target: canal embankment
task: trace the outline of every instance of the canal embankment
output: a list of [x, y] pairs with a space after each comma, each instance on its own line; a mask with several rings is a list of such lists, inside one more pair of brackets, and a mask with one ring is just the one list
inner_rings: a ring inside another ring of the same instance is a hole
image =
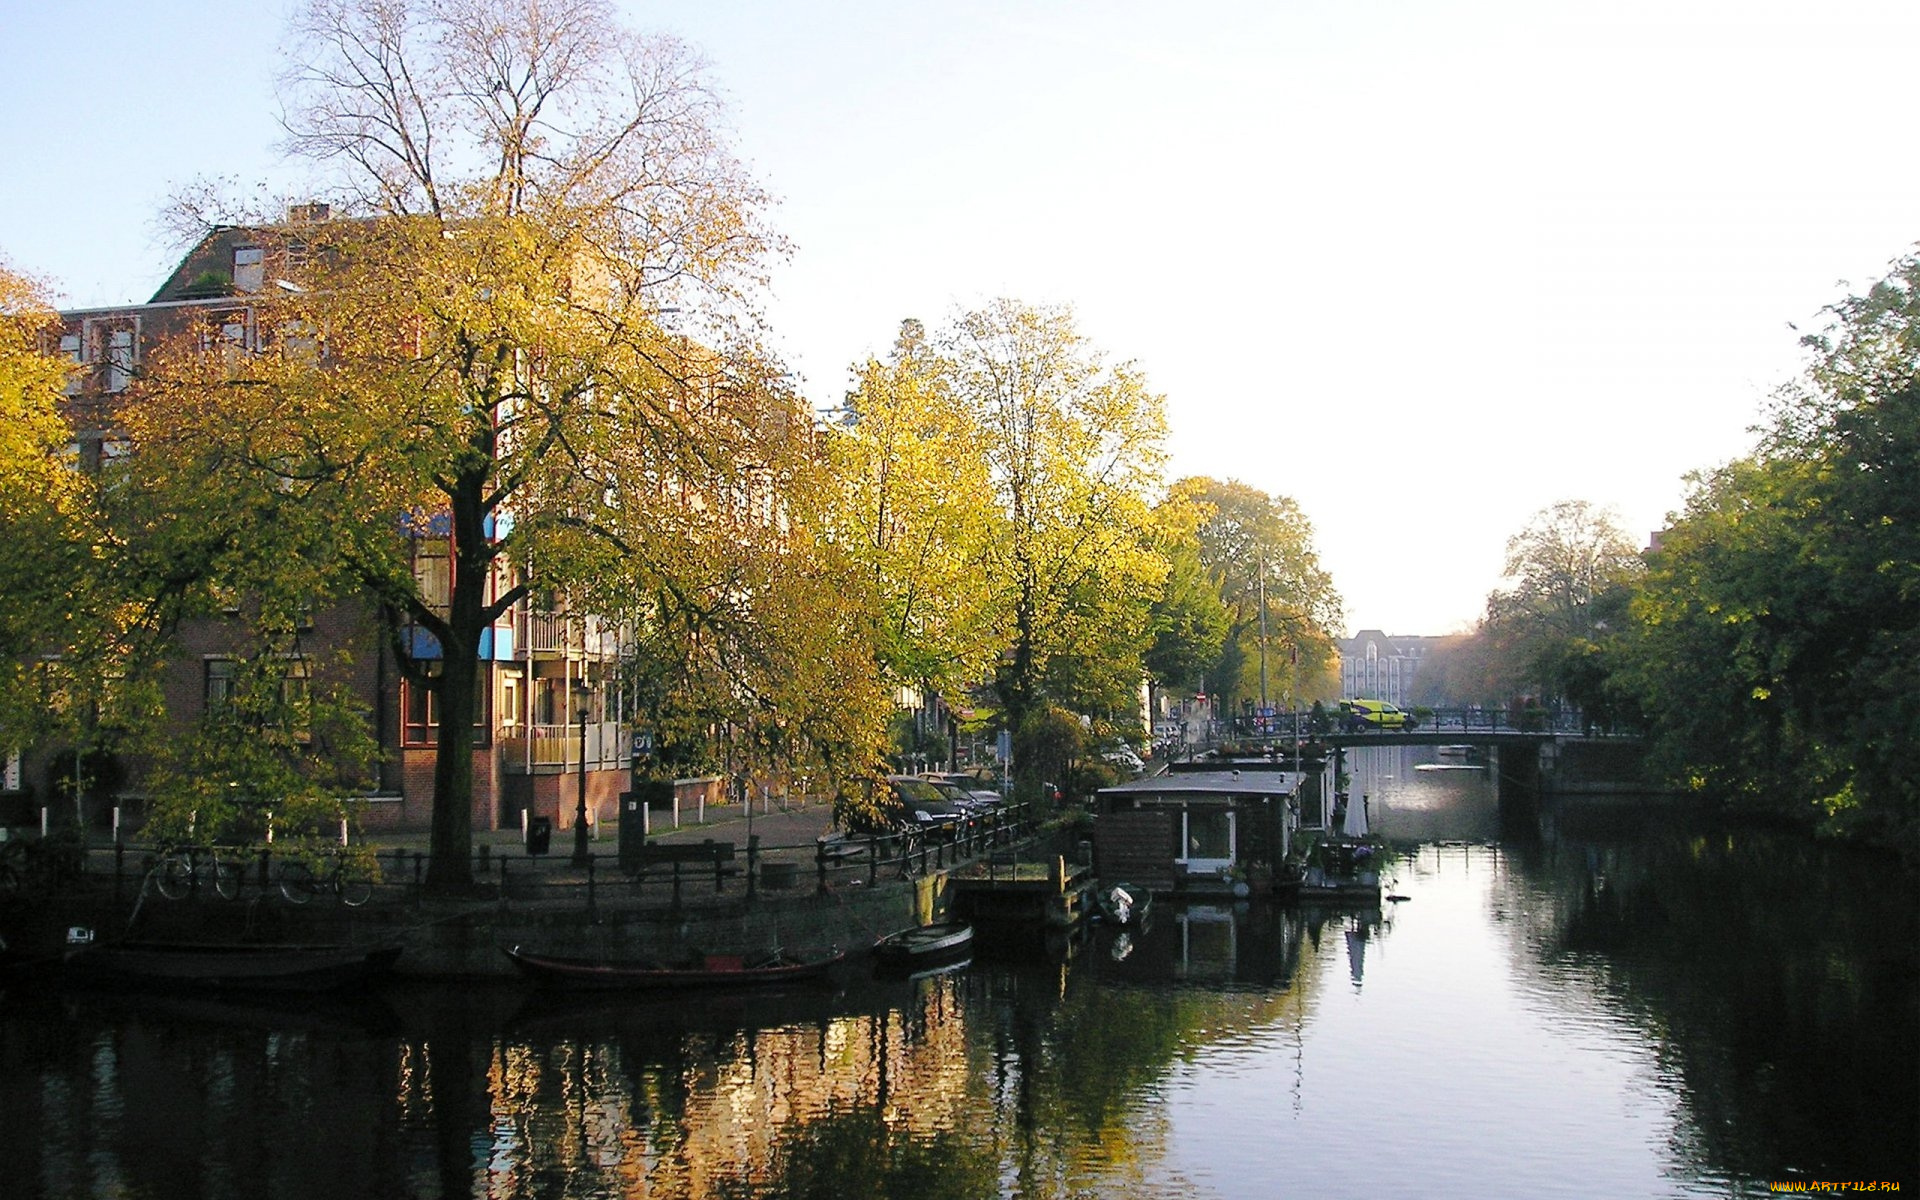
[[[712, 954], [861, 950], [886, 933], [943, 915], [952, 871], [972, 864], [1031, 862], [1042, 850], [1034, 829], [1020, 817], [982, 822], [908, 847], [891, 840], [819, 841], [829, 814], [819, 808], [755, 817], [750, 835], [746, 820], [720, 821], [655, 835], [666, 862], [625, 870], [612, 841], [593, 842], [582, 862], [557, 845], [538, 855], [509, 832], [478, 836], [473, 894], [455, 899], [431, 896], [421, 884], [425, 847], [398, 838], [373, 848], [380, 875], [369, 902], [351, 906], [326, 893], [294, 902], [274, 884], [269, 862], [245, 868], [238, 896], [222, 897], [210, 885], [170, 900], [153, 887], [154, 850], [121, 845], [92, 850], [85, 875], [49, 896], [15, 899], [1, 915], [9, 944], [20, 958], [54, 962], [74, 935], [119, 940], [378, 945], [402, 946], [397, 974], [424, 979], [487, 978], [514, 973], [503, 951], [515, 946], [553, 955], [675, 962]], [[680, 862], [665, 850], [728, 847], [725, 856], [696, 853]]]

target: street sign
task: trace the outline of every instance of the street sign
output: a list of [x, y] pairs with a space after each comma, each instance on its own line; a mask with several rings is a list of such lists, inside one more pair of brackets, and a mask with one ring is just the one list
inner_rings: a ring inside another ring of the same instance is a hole
[[651, 731], [636, 731], [632, 734], [631, 745], [631, 756], [637, 758], [647, 756], [653, 752], [653, 735]]

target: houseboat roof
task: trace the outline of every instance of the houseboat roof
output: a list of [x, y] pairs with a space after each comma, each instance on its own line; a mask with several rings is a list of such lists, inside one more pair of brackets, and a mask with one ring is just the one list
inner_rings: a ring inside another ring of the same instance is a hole
[[1196, 794], [1285, 796], [1297, 791], [1307, 776], [1299, 772], [1265, 769], [1257, 770], [1184, 771], [1151, 776], [1100, 789], [1097, 794], [1102, 797], [1191, 796]]

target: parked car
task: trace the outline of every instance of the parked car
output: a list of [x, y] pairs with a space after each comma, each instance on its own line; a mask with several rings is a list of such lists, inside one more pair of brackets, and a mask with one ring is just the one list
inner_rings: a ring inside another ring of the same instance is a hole
[[955, 825], [970, 816], [960, 802], [928, 780], [919, 777], [895, 775], [885, 779], [892, 797], [882, 799], [882, 806], [896, 821], [916, 827], [924, 834], [950, 835]]
[[1413, 716], [1392, 704], [1376, 700], [1357, 699], [1341, 701], [1339, 705], [1343, 725], [1350, 731], [1363, 731], [1371, 728], [1388, 729], [1411, 729], [1415, 723]]
[[998, 791], [984, 786], [973, 775], [964, 773], [925, 773], [921, 777], [932, 782], [960, 802], [971, 813], [977, 813], [999, 807], [1004, 799]]
[[1137, 775], [1145, 771], [1145, 763], [1132, 748], [1123, 742], [1099, 751], [1097, 756], [1102, 761]]

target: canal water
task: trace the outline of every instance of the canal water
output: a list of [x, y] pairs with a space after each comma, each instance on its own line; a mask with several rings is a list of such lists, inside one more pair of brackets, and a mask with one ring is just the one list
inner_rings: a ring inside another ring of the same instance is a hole
[[1873, 1182], [1920, 1190], [1920, 934], [1914, 885], [1883, 861], [1787, 835], [1728, 829], [1640, 798], [1569, 802], [1502, 816], [1486, 769], [1410, 746], [1360, 753], [1351, 768], [1377, 828], [1398, 842], [1384, 905], [1363, 911], [1161, 905], [1142, 934], [1097, 933], [1069, 946], [1021, 948], [920, 980], [850, 979], [775, 995], [717, 996], [662, 1002], [548, 996], [520, 987], [395, 986], [366, 999], [317, 1006], [175, 1000], [15, 987], [0, 1000], [0, 1195], [17, 1198], [670, 1197], [1671, 1197], [1768, 1195], [1773, 1182]]

